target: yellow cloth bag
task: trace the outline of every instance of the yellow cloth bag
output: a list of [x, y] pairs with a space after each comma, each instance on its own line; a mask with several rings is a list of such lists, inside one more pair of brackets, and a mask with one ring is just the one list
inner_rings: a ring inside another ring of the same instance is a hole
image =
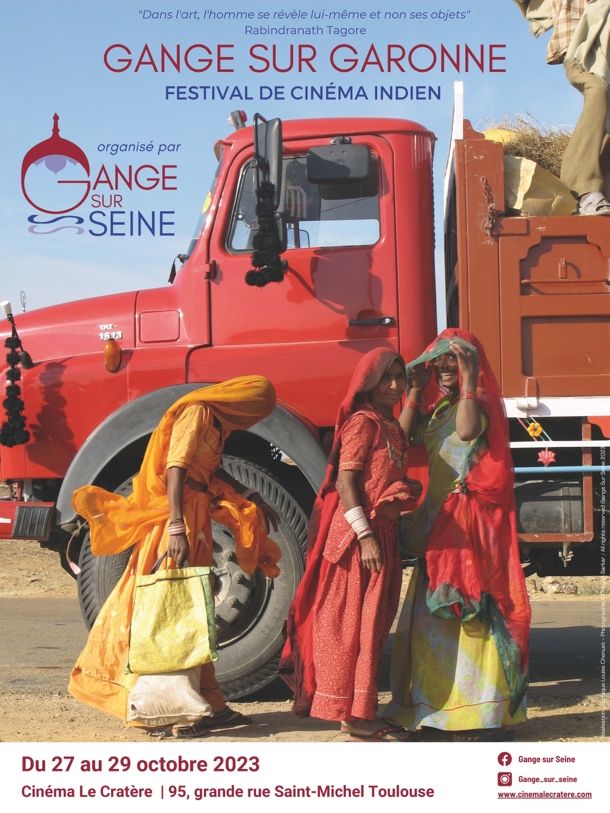
[[128, 671], [141, 675], [160, 674], [188, 669], [217, 659], [213, 596], [210, 580], [211, 568], [199, 566], [158, 570], [154, 573], [137, 576], [136, 580], [129, 646]]

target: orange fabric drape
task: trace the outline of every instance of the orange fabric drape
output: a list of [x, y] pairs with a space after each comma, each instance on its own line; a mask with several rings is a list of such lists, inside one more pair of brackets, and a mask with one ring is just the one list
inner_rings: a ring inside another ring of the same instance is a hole
[[182, 397], [168, 409], [150, 438], [140, 470], [133, 482], [133, 492], [127, 498], [94, 486], [85, 486], [75, 491], [73, 502], [76, 511], [89, 521], [92, 551], [97, 555], [115, 554], [128, 549], [143, 538], [151, 529], [167, 518], [166, 465], [171, 435], [174, 423], [185, 407], [194, 404], [205, 404], [222, 425], [225, 438], [234, 430], [247, 429], [272, 412], [275, 405], [275, 393], [270, 381], [260, 376], [242, 376], [225, 382], [196, 390]]

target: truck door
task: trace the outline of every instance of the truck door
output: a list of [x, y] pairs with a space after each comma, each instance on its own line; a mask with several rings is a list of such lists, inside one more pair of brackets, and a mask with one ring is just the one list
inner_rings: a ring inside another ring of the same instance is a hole
[[[255, 201], [251, 150], [241, 150], [229, 171], [225, 188], [236, 191], [230, 200], [222, 201], [223, 209], [216, 221], [210, 247], [216, 266], [211, 288], [211, 328], [214, 356], [224, 356], [232, 372], [256, 372], [268, 375], [275, 383], [281, 396], [302, 407], [309, 418], [327, 425], [334, 421], [334, 406], [345, 389], [345, 382], [360, 354], [383, 342], [397, 347], [396, 251], [393, 209], [392, 150], [383, 138], [368, 137], [353, 138], [353, 143], [366, 143], [371, 154], [369, 177], [356, 183], [327, 186], [308, 182], [304, 160], [309, 147], [327, 145], [329, 140], [292, 141], [285, 145], [283, 164], [284, 188], [284, 218], [287, 230], [286, 272], [284, 281], [258, 288], [247, 285], [243, 279], [251, 264]], [[201, 364], [208, 363], [196, 352], [190, 360], [191, 374]], [[302, 402], [316, 390], [317, 406]], [[328, 397], [318, 398], [327, 386], [334, 390]]]

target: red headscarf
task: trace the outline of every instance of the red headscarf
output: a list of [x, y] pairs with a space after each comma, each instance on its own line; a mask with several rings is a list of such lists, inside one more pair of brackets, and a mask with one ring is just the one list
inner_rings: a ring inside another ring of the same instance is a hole
[[367, 394], [377, 386], [385, 373], [394, 361], [404, 362], [400, 355], [388, 348], [375, 348], [363, 356], [359, 361], [352, 376], [347, 393], [339, 408], [336, 421], [334, 442], [330, 453], [324, 480], [316, 499], [308, 528], [308, 543], [307, 566], [290, 609], [286, 625], [287, 640], [280, 661], [280, 674], [295, 694], [294, 714], [307, 717], [316, 687], [312, 653], [313, 645], [312, 635], [313, 615], [312, 611], [318, 583], [323, 551], [332, 519], [339, 503], [339, 497], [335, 487], [337, 477], [342, 430], [348, 418], [362, 406]]
[[[478, 362], [477, 397], [481, 410], [487, 414], [486, 443], [465, 479], [466, 491], [447, 495], [431, 531], [426, 550], [426, 565], [430, 583], [426, 602], [431, 612], [444, 617], [457, 616], [464, 620], [479, 617], [488, 621], [496, 640], [511, 694], [511, 711], [515, 711], [526, 690], [528, 662], [528, 638], [531, 615], [519, 553], [513, 484], [514, 480], [507, 422], [499, 388], [482, 346], [472, 334], [458, 329], [446, 329], [423, 353], [427, 360], [448, 351], [447, 341], [465, 342], [476, 349]], [[433, 375], [423, 394], [423, 411], [431, 410], [444, 393]]]

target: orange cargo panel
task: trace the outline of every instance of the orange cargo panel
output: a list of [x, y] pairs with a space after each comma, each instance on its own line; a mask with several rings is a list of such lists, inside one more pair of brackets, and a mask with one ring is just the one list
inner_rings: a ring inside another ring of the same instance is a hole
[[455, 280], [459, 294], [459, 323], [481, 338], [501, 384], [503, 397], [536, 396], [606, 396], [610, 391], [610, 224], [604, 217], [504, 217], [503, 153], [501, 144], [485, 140], [466, 123], [466, 138], [456, 143], [455, 170], [456, 181], [455, 216]]
[[539, 396], [580, 396], [607, 395], [610, 390], [610, 306], [609, 272], [610, 268], [610, 224], [601, 217], [529, 217], [524, 235], [499, 234], [500, 312], [502, 340], [502, 388], [505, 396], [525, 395], [527, 385], [535, 387]]

